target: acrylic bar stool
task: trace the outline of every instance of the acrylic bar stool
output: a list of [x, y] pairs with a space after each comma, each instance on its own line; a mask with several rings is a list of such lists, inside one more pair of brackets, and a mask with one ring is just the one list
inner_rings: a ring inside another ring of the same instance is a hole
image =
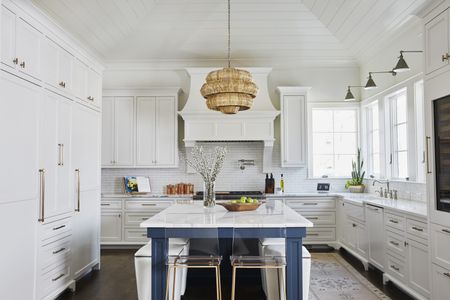
[[[177, 272], [182, 272], [191, 269], [213, 269], [215, 273], [216, 287], [216, 300], [222, 300], [221, 288], [220, 267], [222, 259], [220, 255], [218, 232], [218, 228], [211, 228], [204, 231], [205, 238], [199, 239], [191, 239], [190, 242], [189, 255], [169, 255], [167, 259], [168, 272], [167, 273], [166, 300], [175, 300], [173, 297], [175, 295], [174, 291], [177, 285]], [[172, 294], [172, 299], [168, 296]]]
[[[233, 229], [233, 244], [232, 255], [230, 259], [232, 267], [232, 284], [231, 299], [235, 300], [237, 275], [237, 269], [251, 269], [272, 270], [277, 272], [279, 299], [286, 299], [285, 279], [284, 281], [285, 276], [286, 262], [285, 256], [280, 254], [274, 255], [262, 255], [262, 253], [258, 251], [258, 247], [259, 239], [250, 239], [240, 234], [241, 230], [237, 229]], [[286, 229], [279, 229], [282, 236]]]

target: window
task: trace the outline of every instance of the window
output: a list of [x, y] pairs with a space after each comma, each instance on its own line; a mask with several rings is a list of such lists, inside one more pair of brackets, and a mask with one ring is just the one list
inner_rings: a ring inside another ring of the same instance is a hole
[[311, 136], [312, 140], [312, 169], [312, 177], [351, 177], [352, 160], [356, 159], [356, 155], [358, 144], [358, 108], [322, 107], [313, 107], [311, 112], [312, 132]]
[[391, 153], [389, 158], [389, 163], [391, 166], [391, 177], [395, 179], [404, 179], [408, 178], [409, 171], [408, 168], [408, 116], [407, 93], [406, 87], [388, 96], [387, 97], [390, 109], [390, 127], [391, 137], [390, 141]]
[[367, 152], [367, 165], [368, 175], [372, 175], [379, 178], [381, 174], [380, 169], [380, 135], [379, 116], [379, 112], [378, 101], [374, 101], [366, 107], [366, 130]]

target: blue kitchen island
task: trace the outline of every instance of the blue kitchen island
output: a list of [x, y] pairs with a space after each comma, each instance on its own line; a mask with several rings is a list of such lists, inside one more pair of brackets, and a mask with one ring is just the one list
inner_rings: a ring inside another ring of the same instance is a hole
[[165, 298], [168, 247], [170, 238], [208, 238], [212, 228], [215, 228], [219, 239], [232, 239], [237, 232], [241, 238], [284, 238], [286, 245], [286, 288], [287, 300], [297, 300], [302, 299], [302, 240], [306, 235], [306, 228], [314, 226], [311, 222], [287, 206], [281, 201], [269, 202], [260, 206], [257, 210], [248, 212], [229, 212], [223, 207], [218, 205], [212, 209], [204, 209], [202, 202], [198, 201], [192, 204], [176, 204], [140, 224], [142, 228], [147, 228], [147, 236], [152, 239], [152, 300], [164, 300]]

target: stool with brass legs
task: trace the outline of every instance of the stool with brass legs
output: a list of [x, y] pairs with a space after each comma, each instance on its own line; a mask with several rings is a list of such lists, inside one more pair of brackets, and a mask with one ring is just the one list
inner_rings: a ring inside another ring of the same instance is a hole
[[[285, 256], [277, 253], [277, 255], [269, 255], [262, 253], [258, 250], [259, 240], [252, 238], [246, 238], [240, 235], [239, 229], [233, 229], [233, 244], [232, 255], [230, 258], [232, 269], [232, 281], [231, 300], [235, 300], [237, 275], [237, 269], [251, 269], [272, 270], [277, 272], [278, 288], [278, 296], [280, 300], [286, 299], [285, 278], [286, 260]], [[281, 231], [286, 229], [278, 229]]]
[[[174, 298], [176, 286], [180, 284], [175, 281], [180, 277], [176, 275], [180, 272], [185, 272], [190, 270], [188, 269], [210, 269], [214, 271], [216, 286], [216, 300], [222, 300], [221, 288], [220, 267], [222, 259], [220, 253], [218, 233], [218, 228], [209, 228], [204, 234], [205, 238], [201, 238], [190, 239], [189, 244], [189, 254], [171, 255], [169, 254], [166, 261], [167, 267], [166, 300], [179, 300]], [[170, 295], [172, 295], [172, 299], [170, 299]]]

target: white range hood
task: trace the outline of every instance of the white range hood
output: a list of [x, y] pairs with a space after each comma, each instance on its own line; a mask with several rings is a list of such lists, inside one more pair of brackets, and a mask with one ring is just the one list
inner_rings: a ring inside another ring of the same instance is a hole
[[184, 140], [188, 157], [190, 154], [190, 148], [194, 146], [196, 142], [203, 141], [260, 141], [264, 143], [263, 164], [263, 171], [271, 166], [273, 146], [274, 142], [274, 120], [280, 112], [275, 109], [269, 96], [267, 85], [268, 83], [268, 76], [272, 68], [241, 68], [250, 72], [253, 76], [253, 80], [259, 88], [258, 94], [254, 100], [252, 108], [246, 111], [242, 111], [234, 115], [226, 115], [220, 112], [209, 110], [206, 106], [205, 100], [201, 95], [200, 90], [208, 73], [214, 70], [221, 69], [219, 68], [187, 68], [186, 70], [191, 80], [189, 96], [187, 102], [182, 111], [179, 112], [185, 122], [184, 131]]

